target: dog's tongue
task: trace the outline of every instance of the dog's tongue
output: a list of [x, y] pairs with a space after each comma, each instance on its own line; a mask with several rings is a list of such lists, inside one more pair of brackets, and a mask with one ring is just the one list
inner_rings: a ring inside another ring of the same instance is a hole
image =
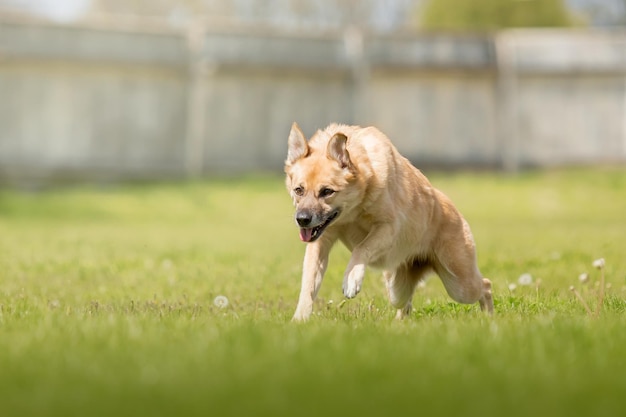
[[309, 242], [311, 240], [313, 233], [313, 229], [311, 228], [300, 228], [300, 237], [301, 241], [305, 242]]

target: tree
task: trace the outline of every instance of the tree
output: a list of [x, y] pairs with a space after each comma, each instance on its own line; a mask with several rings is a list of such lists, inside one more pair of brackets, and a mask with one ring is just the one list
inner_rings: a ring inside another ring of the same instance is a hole
[[572, 26], [574, 22], [562, 0], [427, 0], [422, 17], [422, 26], [427, 29], [466, 30], [489, 30], [513, 27], [555, 27]]

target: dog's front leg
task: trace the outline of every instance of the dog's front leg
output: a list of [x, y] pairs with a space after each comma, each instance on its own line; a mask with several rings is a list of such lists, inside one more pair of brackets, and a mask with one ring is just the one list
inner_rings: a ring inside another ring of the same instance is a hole
[[344, 275], [343, 286], [343, 292], [345, 297], [350, 299], [353, 298], [360, 292], [365, 273], [366, 263], [360, 260], [358, 260], [353, 256], [350, 261]]
[[295, 313], [292, 320], [295, 321], [303, 321], [308, 319], [312, 312], [313, 304], [322, 282], [324, 274], [328, 264], [328, 256], [333, 243], [321, 239], [307, 245], [304, 258], [301, 290]]
[[395, 235], [393, 226], [389, 224], [382, 224], [372, 229], [365, 239], [353, 249], [351, 258], [344, 274], [343, 287], [344, 296], [349, 299], [353, 298], [360, 292], [367, 265], [373, 262], [379, 262], [384, 261], [384, 255], [389, 249], [392, 244]]

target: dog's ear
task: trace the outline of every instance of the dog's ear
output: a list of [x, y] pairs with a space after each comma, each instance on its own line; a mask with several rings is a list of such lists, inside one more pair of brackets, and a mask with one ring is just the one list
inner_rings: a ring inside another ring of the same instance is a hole
[[336, 133], [330, 140], [327, 147], [327, 157], [334, 160], [338, 162], [342, 168], [351, 168], [351, 163], [349, 155], [347, 148], [347, 135], [340, 133]]
[[296, 122], [295, 121], [292, 125], [288, 140], [288, 153], [286, 162], [287, 166], [292, 164], [299, 159], [307, 156], [309, 152], [309, 148], [305, 136]]

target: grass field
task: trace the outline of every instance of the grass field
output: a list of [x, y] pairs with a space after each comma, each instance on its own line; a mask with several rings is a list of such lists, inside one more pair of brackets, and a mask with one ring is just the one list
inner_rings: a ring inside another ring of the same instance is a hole
[[[379, 272], [369, 270], [361, 295], [342, 304], [341, 279], [349, 254], [336, 246], [312, 319], [306, 324], [290, 324], [298, 293], [303, 250], [293, 221], [291, 202], [279, 177], [111, 187], [75, 187], [35, 193], [0, 190], [0, 416], [121, 416], [193, 415], [214, 416], [453, 415], [508, 416], [614, 416], [626, 414], [626, 169], [576, 169], [505, 176], [483, 173], [432, 174], [431, 181], [454, 200], [472, 226], [477, 243], [480, 269], [494, 282], [496, 314], [490, 319], [473, 307], [452, 303], [435, 276], [416, 295], [412, 317], [397, 323], [386, 300]], [[606, 297], [596, 317], [600, 272], [606, 273]], [[573, 285], [595, 313], [590, 315], [570, 290]], [[604, 272], [593, 268], [592, 262], [600, 257], [606, 260]], [[533, 276], [530, 286], [517, 282], [523, 273]], [[218, 295], [229, 299], [226, 307], [213, 304]], [[588, 272], [589, 283], [579, 283], [579, 274]]]

